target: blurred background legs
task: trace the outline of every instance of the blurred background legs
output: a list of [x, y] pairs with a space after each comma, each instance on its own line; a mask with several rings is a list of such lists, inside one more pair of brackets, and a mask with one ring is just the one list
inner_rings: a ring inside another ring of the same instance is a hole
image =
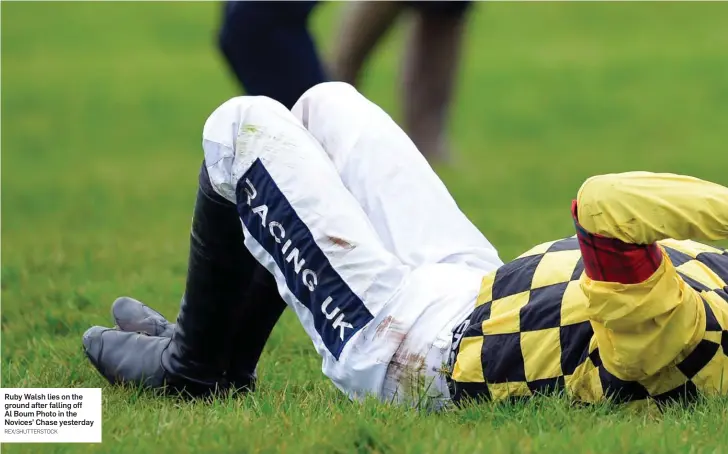
[[[367, 1], [347, 3], [344, 8], [330, 66], [332, 79], [344, 81], [357, 86], [369, 56], [402, 13], [408, 14], [410, 30], [401, 72], [403, 118], [401, 123], [425, 157], [432, 162], [443, 162], [449, 158], [449, 144], [446, 137], [446, 127], [455, 84], [466, 15], [470, 2], [400, 2]], [[233, 1], [225, 3], [224, 18], [219, 37], [219, 46], [229, 65], [247, 94], [269, 96], [290, 108], [307, 89], [328, 79], [308, 28], [309, 17], [318, 3], [313, 1], [293, 2], [278, 2]]]
[[456, 80], [463, 34], [469, 2], [416, 2], [414, 14], [406, 46], [401, 75], [403, 114], [403, 126], [425, 157], [432, 162], [446, 162], [450, 154], [450, 144], [447, 138], [447, 126]]
[[368, 57], [399, 16], [407, 14], [409, 30], [400, 76], [403, 111], [403, 127], [426, 158], [431, 162], [443, 162], [448, 160], [450, 152], [446, 134], [449, 109], [453, 95], [466, 16], [470, 3], [457, 1], [392, 2], [365, 1], [349, 3], [345, 8], [333, 57], [332, 72], [335, 79], [357, 85]]
[[402, 2], [368, 1], [348, 2], [343, 8], [337, 38], [332, 57], [331, 70], [337, 80], [346, 82], [355, 86], [359, 83], [361, 72], [371, 53], [399, 16], [406, 5]]

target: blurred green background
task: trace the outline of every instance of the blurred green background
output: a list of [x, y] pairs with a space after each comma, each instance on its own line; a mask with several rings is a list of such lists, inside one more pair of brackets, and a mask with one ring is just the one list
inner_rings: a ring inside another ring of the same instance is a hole
[[[183, 289], [190, 218], [201, 154], [202, 123], [217, 105], [240, 91], [215, 48], [220, 3], [12, 3], [2, 2], [2, 383], [3, 387], [100, 387], [104, 383], [81, 356], [80, 335], [92, 324], [110, 324], [109, 305], [118, 294], [134, 295], [173, 318]], [[437, 169], [462, 208], [508, 260], [538, 242], [573, 234], [568, 205], [582, 181], [590, 175], [615, 171], [644, 170], [686, 173], [728, 185], [728, 3], [479, 3], [473, 11], [450, 129], [457, 160], [450, 166]], [[416, 452], [439, 450], [471, 452], [486, 447], [495, 452], [584, 448], [593, 452], [672, 450], [696, 452], [728, 446], [725, 409], [660, 422], [584, 413], [576, 419], [558, 408], [446, 417], [419, 416], [375, 404], [351, 407], [320, 374], [320, 362], [292, 314], [287, 314], [273, 335], [261, 364], [261, 393], [212, 408], [155, 401], [127, 390], [105, 390], [104, 446], [34, 445], [31, 449], [58, 452], [95, 449], [100, 452], [209, 452], [342, 450]], [[398, 68], [403, 34], [398, 30], [381, 45], [364, 79], [363, 92], [398, 119]], [[320, 6], [312, 24], [324, 56], [330, 47], [341, 3]], [[29, 446], [4, 446], [10, 452], [31, 452]]]

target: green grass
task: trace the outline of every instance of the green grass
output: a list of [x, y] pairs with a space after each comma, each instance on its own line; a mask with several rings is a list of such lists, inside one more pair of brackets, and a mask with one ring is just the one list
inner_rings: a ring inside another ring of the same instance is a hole
[[[238, 90], [213, 46], [220, 5], [211, 3], [2, 3], [2, 386], [7, 387], [104, 387], [104, 382], [82, 356], [80, 338], [87, 326], [110, 323], [109, 304], [120, 294], [134, 295], [173, 318], [183, 288], [189, 225], [201, 153], [201, 127], [208, 113]], [[572, 234], [568, 205], [582, 180], [593, 174], [637, 169], [686, 173], [726, 184], [728, 113], [728, 3], [618, 3], [480, 3], [474, 12], [451, 130], [459, 160], [450, 168], [437, 169], [462, 207], [508, 260], [535, 243]], [[253, 395], [206, 404], [177, 402], [126, 389], [104, 388], [103, 445], [4, 445], [7, 453], [48, 452], [469, 452], [667, 452], [708, 453], [728, 451], [728, 400], [706, 401], [690, 409], [650, 415], [609, 408], [573, 409], [560, 399], [544, 399], [518, 406], [485, 406], [442, 415], [428, 415], [371, 402], [351, 404], [320, 374], [320, 361], [294, 317], [288, 312], [273, 334], [260, 365], [260, 390]], [[402, 34], [399, 30], [382, 45], [365, 80], [364, 92], [398, 117], [397, 73]], [[312, 23], [323, 48], [329, 49], [339, 5], [323, 5]]]

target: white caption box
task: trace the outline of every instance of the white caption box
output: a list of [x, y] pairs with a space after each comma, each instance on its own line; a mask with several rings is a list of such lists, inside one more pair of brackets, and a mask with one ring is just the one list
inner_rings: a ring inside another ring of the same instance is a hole
[[101, 388], [0, 388], [0, 396], [2, 400], [2, 427], [0, 433], [0, 442], [5, 443], [100, 443], [102, 439], [102, 411]]

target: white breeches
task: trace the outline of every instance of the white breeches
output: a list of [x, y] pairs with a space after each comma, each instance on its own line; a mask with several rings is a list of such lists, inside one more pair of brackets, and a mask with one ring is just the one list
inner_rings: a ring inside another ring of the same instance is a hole
[[495, 249], [459, 209], [449, 192], [404, 132], [386, 113], [345, 83], [323, 83], [308, 90], [291, 110], [266, 97], [235, 97], [214, 111], [204, 126], [203, 145], [210, 181], [217, 192], [237, 205], [248, 250], [275, 276], [280, 294], [297, 315], [323, 361], [322, 372], [353, 399], [374, 394], [384, 400], [421, 399], [423, 391], [431, 397], [447, 399], [447, 387], [440, 371], [449, 350], [452, 328], [472, 311], [482, 276], [502, 264]]

